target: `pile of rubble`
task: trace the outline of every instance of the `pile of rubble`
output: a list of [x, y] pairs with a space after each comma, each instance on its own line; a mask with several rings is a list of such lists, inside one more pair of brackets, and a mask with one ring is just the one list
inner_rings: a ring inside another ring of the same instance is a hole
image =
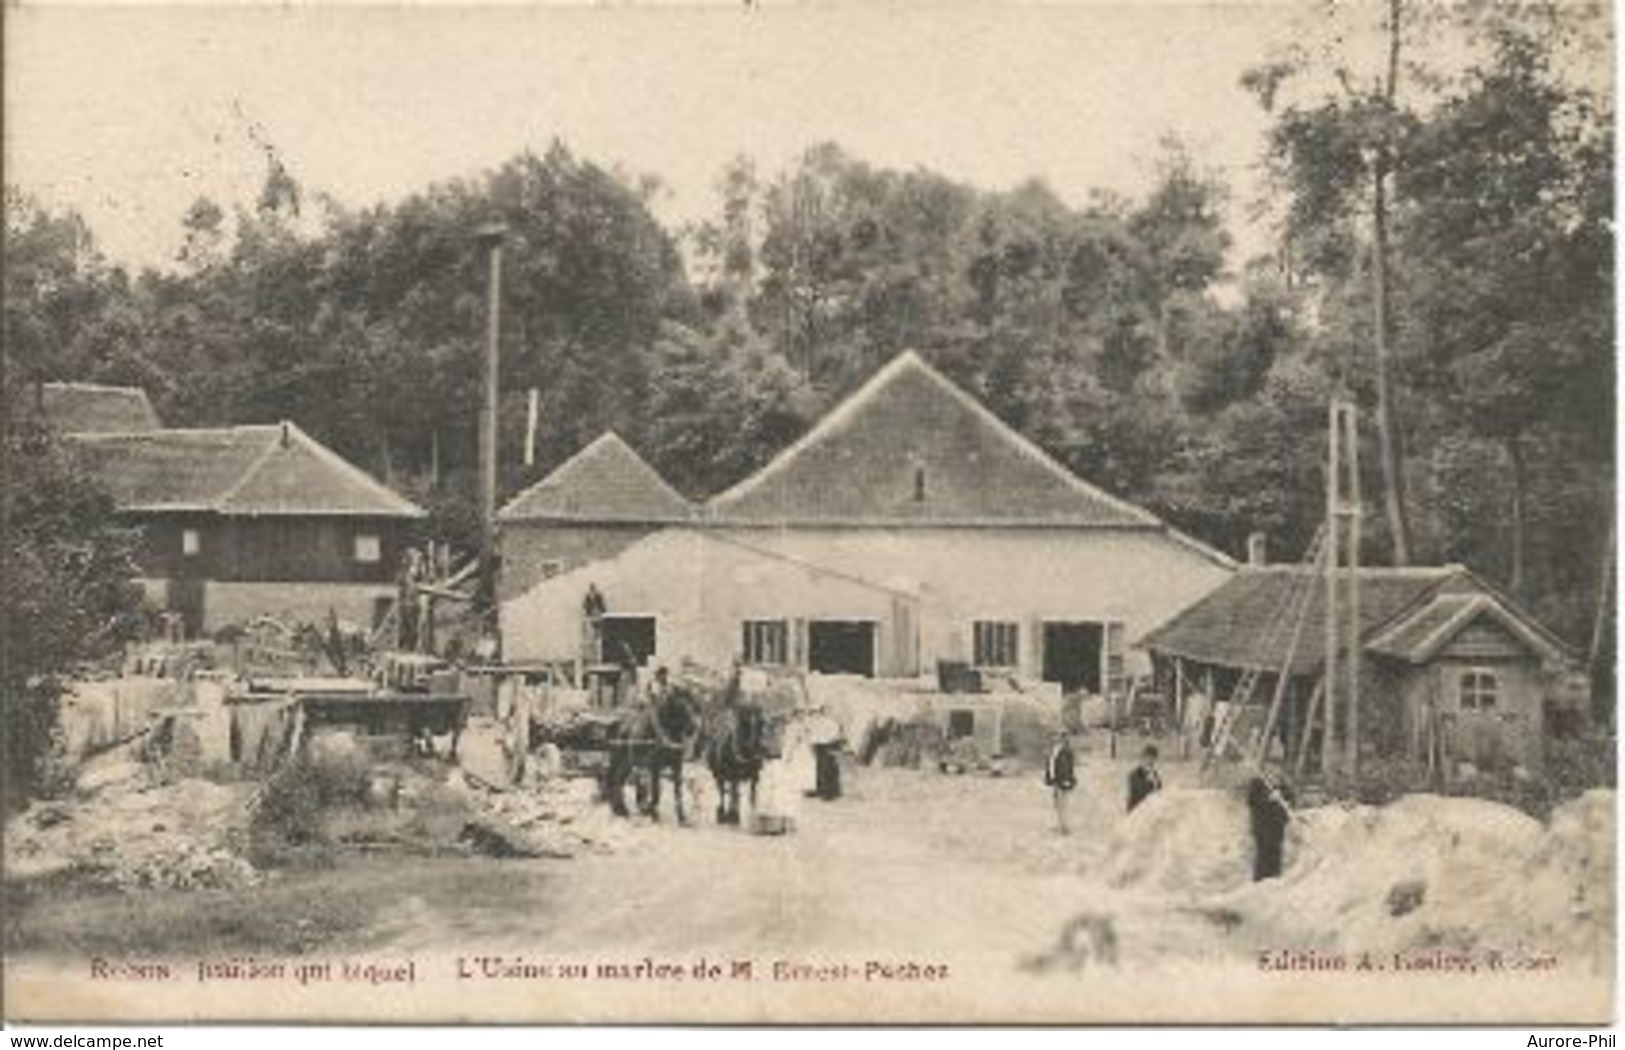
[[118, 757], [90, 767], [72, 798], [37, 802], [7, 824], [4, 847], [8, 878], [61, 876], [118, 889], [153, 888], [178, 889], [226, 888], [257, 884], [263, 876], [242, 856], [253, 790], [249, 784], [217, 784], [194, 778], [156, 783], [145, 766]]
[[1277, 884], [1252, 885], [1232, 895], [1228, 905], [1263, 928], [1318, 930], [1328, 946], [1347, 951], [1395, 951], [1421, 947], [1562, 953], [1572, 960], [1611, 956], [1615, 909], [1613, 792], [1594, 791], [1555, 810], [1548, 826], [1503, 804], [1477, 799], [1412, 794], [1384, 807], [1324, 808], [1305, 812], [1298, 858]]
[[1547, 825], [1509, 806], [1481, 799], [1412, 794], [1382, 807], [1329, 805], [1298, 810], [1289, 828], [1283, 876], [1255, 884], [1251, 879], [1252, 844], [1247, 810], [1238, 791], [1168, 789], [1147, 800], [1123, 821], [1108, 843], [1101, 871], [1112, 888], [1178, 899], [1244, 929], [1262, 943], [1351, 952], [1391, 952], [1430, 947], [1503, 952], [1553, 952], [1580, 959], [1612, 959], [1615, 914], [1614, 799], [1612, 791], [1595, 790], [1558, 808]]
[[[1234, 889], [1248, 882], [1251, 876], [1251, 841], [1247, 811], [1238, 793], [1218, 790], [1168, 788], [1149, 797], [1121, 822], [1108, 842], [1104, 868], [1106, 880], [1113, 888], [1181, 895], [1198, 896]], [[1293, 843], [1289, 837], [1289, 861]]]
[[470, 778], [454, 778], [450, 786], [460, 788], [475, 810], [459, 836], [464, 844], [475, 851], [497, 856], [567, 858], [586, 852], [611, 852], [627, 846], [634, 832], [628, 821], [615, 817], [599, 799], [599, 783], [591, 777], [535, 777], [528, 784], [503, 791], [496, 791]]
[[497, 856], [564, 858], [625, 847], [636, 832], [600, 801], [597, 778], [567, 775], [559, 749], [548, 745], [524, 764], [522, 782], [500, 788], [471, 768], [402, 756], [381, 756], [349, 734], [336, 731], [312, 736], [302, 765], [284, 767], [268, 780], [209, 780], [175, 760], [174, 747], [152, 731], [101, 753], [80, 765], [72, 791], [61, 799], [39, 801], [7, 823], [4, 846], [6, 874], [12, 878], [62, 878], [107, 888], [185, 890], [252, 886], [265, 877], [249, 858], [273, 867], [290, 850], [331, 848]]

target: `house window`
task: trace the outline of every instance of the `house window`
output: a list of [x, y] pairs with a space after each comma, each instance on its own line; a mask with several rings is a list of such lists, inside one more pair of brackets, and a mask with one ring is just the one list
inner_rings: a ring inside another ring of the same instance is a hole
[[763, 621], [744, 621], [743, 626], [743, 660], [747, 665], [783, 665], [788, 663], [788, 626], [785, 620], [767, 620]]
[[1459, 707], [1465, 711], [1491, 711], [1497, 707], [1499, 687], [1498, 677], [1495, 673], [1482, 669], [1470, 669], [1462, 672], [1458, 680], [1458, 695]]
[[378, 564], [382, 559], [381, 544], [380, 537], [376, 534], [357, 534], [354, 543], [354, 557], [356, 562], [366, 564]]
[[182, 530], [181, 539], [181, 548], [183, 556], [195, 556], [199, 554], [201, 549], [201, 539], [200, 530], [188, 528]]
[[1017, 623], [1011, 622], [988, 621], [977, 621], [974, 625], [974, 663], [976, 667], [999, 668], [1013, 668], [1019, 664], [1019, 636]]

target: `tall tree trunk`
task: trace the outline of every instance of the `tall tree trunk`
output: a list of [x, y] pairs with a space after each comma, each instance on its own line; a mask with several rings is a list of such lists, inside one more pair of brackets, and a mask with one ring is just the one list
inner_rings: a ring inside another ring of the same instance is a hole
[[384, 484], [392, 488], [395, 484], [393, 462], [388, 434], [383, 428], [379, 428], [378, 437], [380, 444], [381, 467]]
[[1516, 435], [1504, 439], [1503, 445], [1508, 458], [1511, 488], [1511, 496], [1509, 509], [1511, 536], [1509, 587], [1514, 596], [1521, 597], [1525, 577], [1526, 503], [1527, 467], [1521, 442]]
[[[1391, 323], [1388, 270], [1388, 226], [1386, 182], [1393, 162], [1391, 132], [1387, 132], [1378, 149], [1373, 171], [1373, 231], [1374, 237], [1373, 288], [1377, 400], [1377, 421], [1385, 510], [1391, 536], [1393, 564], [1403, 566], [1411, 561], [1411, 541], [1403, 473], [1403, 455], [1395, 412], [1390, 341]], [[1401, 0], [1389, 0], [1389, 59], [1384, 91], [1387, 113], [1394, 113], [1397, 89], [1401, 42]]]

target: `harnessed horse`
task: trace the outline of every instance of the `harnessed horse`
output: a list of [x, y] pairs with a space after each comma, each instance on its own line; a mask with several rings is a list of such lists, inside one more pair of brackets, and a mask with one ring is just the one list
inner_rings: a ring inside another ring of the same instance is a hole
[[769, 738], [769, 722], [761, 706], [739, 699], [736, 679], [730, 686], [727, 700], [708, 720], [704, 754], [718, 791], [717, 823], [724, 824], [740, 824], [739, 800], [741, 784], [749, 784], [751, 806], [755, 808], [759, 777], [765, 760], [772, 756], [774, 749]]
[[679, 824], [688, 823], [683, 806], [683, 763], [688, 757], [701, 728], [698, 703], [688, 690], [678, 684], [653, 705], [642, 707], [630, 713], [615, 726], [609, 740], [609, 765], [606, 775], [605, 792], [615, 815], [629, 816], [624, 797], [625, 783], [639, 768], [649, 773], [650, 795], [640, 809], [658, 822], [662, 774], [669, 772], [672, 778], [676, 813]]

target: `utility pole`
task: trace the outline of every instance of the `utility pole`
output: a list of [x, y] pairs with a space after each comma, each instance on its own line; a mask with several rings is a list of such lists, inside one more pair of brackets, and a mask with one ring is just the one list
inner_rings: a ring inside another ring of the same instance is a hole
[[[1326, 519], [1328, 550], [1325, 565], [1325, 713], [1322, 754], [1322, 772], [1329, 775], [1336, 767], [1334, 730], [1341, 722], [1344, 747], [1343, 769], [1351, 780], [1358, 769], [1360, 659], [1360, 538], [1362, 530], [1362, 504], [1359, 463], [1357, 407], [1339, 395], [1332, 400], [1329, 410]], [[1344, 678], [1341, 711], [1338, 706], [1338, 678]]]
[[475, 232], [476, 240], [489, 251], [489, 271], [484, 396], [480, 422], [481, 518], [481, 547], [475, 608], [482, 617], [491, 616], [492, 636], [500, 647], [500, 636], [495, 629], [496, 521], [500, 336], [501, 273], [502, 248], [507, 226], [499, 222], [482, 224]]
[[1334, 746], [1335, 730], [1339, 722], [1338, 693], [1338, 655], [1340, 644], [1337, 609], [1337, 582], [1341, 553], [1340, 517], [1338, 511], [1341, 474], [1339, 433], [1341, 400], [1334, 396], [1328, 414], [1328, 454], [1326, 478], [1326, 556], [1324, 566], [1324, 618], [1323, 709], [1321, 748], [1321, 769], [1323, 777], [1329, 777], [1335, 770]]

